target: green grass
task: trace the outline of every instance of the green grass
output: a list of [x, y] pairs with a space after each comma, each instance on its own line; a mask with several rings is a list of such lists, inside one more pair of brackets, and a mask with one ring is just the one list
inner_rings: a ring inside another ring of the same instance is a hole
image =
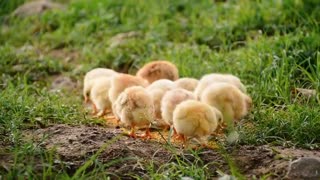
[[[85, 0], [73, 0], [68, 3], [67, 10], [47, 12], [40, 16], [21, 18], [6, 16], [25, 0], [12, 0], [0, 2], [0, 19], [7, 19], [1, 23], [0, 37], [0, 137], [7, 145], [4, 152], [16, 157], [14, 167], [5, 173], [9, 179], [20, 175], [31, 178], [44, 178], [58, 175], [53, 172], [51, 164], [53, 152], [47, 152], [39, 147], [34, 147], [31, 142], [22, 142], [21, 133], [23, 129], [44, 127], [55, 123], [78, 124], [93, 124], [100, 123], [87, 116], [82, 104], [81, 89], [70, 92], [53, 93], [49, 91], [52, 77], [61, 74], [80, 81], [88, 70], [97, 67], [108, 67], [118, 70], [126, 70], [130, 73], [134, 73], [145, 63], [155, 59], [168, 59], [177, 65], [182, 77], [189, 76], [199, 78], [204, 74], [214, 72], [231, 73], [240, 77], [247, 86], [255, 106], [251, 112], [237, 128], [241, 136], [241, 144], [270, 144], [320, 149], [320, 108], [318, 99], [294, 98], [290, 91], [296, 87], [315, 89], [319, 92], [320, 86], [320, 6], [317, 0], [298, 0], [268, 1], [232, 0], [222, 3], [207, 0], [203, 1], [180, 0], [176, 1], [165, 0], [161, 1], [107, 1], [93, 0], [89, 3]], [[167, 164], [160, 168], [182, 176], [193, 176], [200, 179], [210, 174], [199, 167], [205, 164], [181, 164]], [[130, 31], [141, 32], [141, 37], [128, 39], [124, 44], [111, 48], [109, 39], [117, 34]], [[18, 164], [26, 157], [39, 157], [49, 165], [40, 172], [35, 172], [35, 164]], [[69, 62], [51, 55], [53, 50], [78, 53], [77, 58]], [[155, 179], [165, 178], [154, 169], [149, 167]], [[92, 174], [82, 174], [84, 179], [104, 170], [102, 165]], [[61, 177], [70, 177], [66, 171]]]

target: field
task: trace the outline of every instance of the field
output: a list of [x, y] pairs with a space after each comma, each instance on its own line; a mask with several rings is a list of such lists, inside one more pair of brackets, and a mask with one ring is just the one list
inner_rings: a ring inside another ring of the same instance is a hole
[[[64, 8], [27, 16], [12, 13], [26, 0], [0, 1], [0, 179], [13, 179], [19, 177], [23, 179], [118, 179], [179, 179], [183, 177], [191, 177], [195, 179], [210, 179], [225, 173], [241, 179], [256, 179], [281, 178], [285, 176], [289, 161], [302, 156], [320, 156], [320, 110], [318, 93], [320, 88], [320, 5], [317, 0], [302, 0], [262, 1], [240, 0], [216, 1], [166, 0], [158, 1], [136, 0], [116, 1], [84, 0], [54, 1], [62, 4]], [[223, 136], [215, 139], [217, 148], [212, 149], [192, 150], [184, 149], [167, 142], [165, 136], [162, 142], [141, 140], [136, 140], [123, 136], [122, 129], [108, 126], [103, 118], [99, 119], [92, 117], [88, 108], [83, 104], [82, 83], [85, 73], [94, 67], [107, 67], [122, 72], [133, 74], [145, 63], [157, 59], [166, 59], [177, 65], [181, 77], [190, 77], [201, 78], [202, 75], [215, 72], [233, 74], [241, 78], [253, 100], [253, 107], [249, 115], [242, 119], [235, 129], [241, 135], [237, 144], [229, 145]]]

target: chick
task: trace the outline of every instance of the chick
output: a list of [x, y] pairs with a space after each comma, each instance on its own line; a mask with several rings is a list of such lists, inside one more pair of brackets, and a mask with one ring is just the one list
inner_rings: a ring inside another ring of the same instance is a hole
[[161, 102], [162, 98], [167, 91], [172, 89], [176, 88], [176, 86], [174, 82], [170, 80], [165, 79], [161, 79], [161, 80], [154, 81], [153, 83], [146, 88], [153, 98], [153, 101], [155, 110], [155, 114], [157, 122], [157, 126], [166, 128], [167, 125], [166, 124], [162, 119], [161, 112]]
[[109, 91], [109, 98], [112, 105], [112, 110], [114, 115], [116, 119], [121, 120], [118, 118], [120, 118], [118, 114], [114, 110], [115, 101], [116, 101], [118, 97], [126, 88], [134, 86], [140, 86], [144, 87], [148, 86], [148, 85], [147, 81], [141, 78], [134, 76], [126, 74], [120, 74], [120, 73], [117, 75], [112, 77], [111, 80], [111, 87]]
[[145, 88], [138, 86], [135, 86], [125, 89], [119, 96], [115, 102], [115, 106], [114, 107], [117, 114], [119, 115], [121, 122], [131, 127], [131, 131], [129, 135], [135, 138], [136, 136], [135, 131], [135, 127], [146, 127], [146, 134], [142, 137], [151, 137], [149, 129], [150, 125], [154, 118], [154, 110], [153, 101], [151, 95], [147, 92]]
[[193, 92], [197, 86], [199, 82], [200, 81], [194, 78], [181, 78], [177, 80], [173, 83], [175, 83], [177, 87], [185, 89], [189, 91]]
[[174, 111], [173, 116], [173, 125], [179, 135], [183, 141], [185, 146], [188, 138], [194, 138], [199, 141], [202, 145], [207, 146], [207, 140], [208, 136], [214, 132], [217, 128], [219, 119], [218, 119], [216, 114], [217, 110], [205, 103], [194, 100], [188, 100], [179, 104]]
[[105, 68], [96, 68], [86, 73], [86, 74], [84, 78], [84, 82], [83, 93], [85, 103], [89, 102], [90, 98], [90, 93], [95, 79], [101, 77], [111, 77], [116, 74], [118, 73], [113, 70]]
[[194, 100], [196, 99], [193, 93], [184, 89], [178, 88], [179, 89], [174, 89], [167, 92], [163, 97], [161, 103], [161, 115], [163, 119], [166, 123], [168, 125], [171, 127], [173, 123], [173, 113], [177, 105], [184, 101], [189, 100]]
[[170, 62], [166, 61], [154, 61], [144, 65], [136, 74], [136, 76], [146, 79], [149, 83], [151, 83], [157, 80], [162, 79], [168, 79], [173, 81], [179, 78], [178, 70], [176, 66]]
[[100, 77], [96, 79], [95, 79], [91, 90], [90, 97], [91, 100], [95, 107], [97, 108], [98, 112], [97, 116], [100, 117], [104, 115], [105, 115], [106, 111], [111, 109], [111, 103], [109, 99], [108, 93], [111, 86], [111, 77]]
[[127, 88], [133, 86], [138, 86], [147, 87], [148, 85], [148, 84], [144, 79], [134, 76], [127, 74], [123, 74], [119, 73], [118, 75], [112, 77], [111, 82], [111, 87], [109, 91], [109, 96], [111, 103], [114, 103], [121, 92], [122, 92]]
[[170, 90], [176, 88], [176, 86], [174, 82], [170, 80], [166, 79], [159, 79], [161, 80], [157, 80], [155, 81], [147, 87], [147, 90], [159, 89], [163, 90], [167, 91], [165, 90]]
[[230, 83], [225, 83], [221, 82], [219, 83], [215, 83], [211, 85], [204, 90], [200, 99], [203, 102], [209, 105], [218, 109], [222, 113], [224, 121], [225, 122], [227, 123], [228, 127], [233, 127], [233, 121], [235, 120], [239, 120], [248, 113], [249, 110], [252, 104], [252, 101], [250, 97], [244, 93], [238, 88]]
[[246, 92], [246, 88], [245, 87], [241, 82], [239, 78], [230, 74], [223, 74], [213, 73], [204, 76], [201, 78], [194, 92], [196, 96], [198, 99], [200, 98], [202, 93], [207, 87], [213, 83], [218, 82], [224, 82], [232, 84], [239, 88], [242, 92]]

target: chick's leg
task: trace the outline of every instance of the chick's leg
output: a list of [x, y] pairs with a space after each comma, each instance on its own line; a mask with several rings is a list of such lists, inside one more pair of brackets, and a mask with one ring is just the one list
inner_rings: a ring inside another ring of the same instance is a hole
[[187, 147], [188, 145], [187, 139], [186, 136], [185, 136], [182, 134], [177, 134], [177, 140], [178, 140], [182, 141], [183, 145], [183, 147]]
[[183, 136], [183, 147], [186, 148], [190, 145], [189, 144], [186, 136]]
[[104, 109], [100, 111], [97, 115], [99, 117], [101, 117], [105, 115], [106, 113], [106, 109]]
[[136, 138], [135, 129], [134, 131], [135, 125], [132, 125], [131, 128], [131, 132], [130, 130], [129, 136], [133, 138]]
[[180, 135], [179, 135], [174, 127], [173, 128], [173, 137], [177, 140], [181, 140], [181, 139]]
[[98, 112], [96, 105], [93, 103], [92, 104], [92, 115], [96, 115]]
[[202, 148], [206, 148], [213, 149], [213, 147], [211, 147], [208, 143], [208, 137], [200, 137], [202, 138], [198, 138], [199, 143], [200, 143]]
[[164, 125], [163, 129], [164, 131], [168, 131], [170, 128], [170, 126], [168, 125]]
[[106, 109], [105, 112], [106, 114], [110, 114], [112, 111], [110, 109]]
[[149, 139], [153, 138], [152, 137], [150, 131], [149, 127], [148, 129], [147, 127], [145, 134], [139, 137]]
[[173, 126], [174, 134], [174, 135], [178, 135], [178, 134], [175, 128]]
[[84, 96], [84, 102], [85, 104], [89, 102], [89, 100], [88, 96]]
[[120, 126], [120, 119], [116, 118], [116, 126]]

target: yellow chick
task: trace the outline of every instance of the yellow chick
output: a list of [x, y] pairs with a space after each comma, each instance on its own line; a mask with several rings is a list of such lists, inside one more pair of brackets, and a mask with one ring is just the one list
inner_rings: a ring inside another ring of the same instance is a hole
[[154, 61], [144, 65], [136, 74], [136, 76], [146, 79], [149, 83], [151, 83], [157, 80], [162, 79], [168, 79], [174, 81], [178, 79], [179, 77], [178, 70], [176, 66], [170, 62], [168, 61]]
[[212, 134], [217, 128], [219, 119], [217, 119], [216, 110], [212, 107], [205, 103], [194, 100], [188, 100], [179, 104], [174, 111], [173, 116], [173, 125], [179, 135], [183, 141], [185, 146], [187, 145], [187, 138], [194, 138], [199, 141], [201, 145], [206, 146], [207, 144], [207, 140], [208, 136]]
[[91, 100], [93, 104], [96, 108], [98, 112], [97, 116], [100, 117], [104, 115], [105, 115], [106, 111], [111, 109], [111, 103], [109, 99], [108, 93], [111, 86], [111, 77], [100, 77], [96, 79], [95, 79], [91, 90], [90, 97]]
[[95, 79], [101, 77], [111, 77], [116, 74], [118, 73], [113, 70], [105, 68], [96, 68], [86, 73], [86, 74], [84, 78], [84, 82], [83, 93], [85, 103], [86, 103], [90, 101], [90, 93]]
[[127, 74], [125, 74], [119, 73], [119, 74], [111, 78], [111, 87], [109, 91], [109, 98], [112, 105], [112, 110], [113, 114], [118, 121], [119, 123], [120, 119], [120, 116], [116, 113], [115, 108], [115, 102], [120, 94], [127, 88], [134, 86], [140, 86], [144, 87], [148, 86], [148, 85], [147, 81], [141, 78]]
[[176, 88], [176, 86], [174, 82], [170, 80], [165, 79], [161, 79], [161, 80], [154, 81], [153, 83], [146, 88], [153, 98], [153, 101], [155, 110], [155, 114], [157, 121], [157, 125], [161, 127], [166, 127], [166, 123], [162, 120], [161, 111], [161, 101], [164, 94], [169, 90]]
[[109, 91], [109, 98], [112, 104], [116, 101], [117, 98], [126, 88], [134, 86], [138, 86], [147, 87], [148, 85], [148, 83], [143, 79], [132, 75], [119, 73], [118, 75], [112, 77], [111, 82], [111, 87]]
[[173, 123], [173, 113], [177, 105], [184, 101], [189, 100], [194, 100], [196, 99], [193, 93], [184, 89], [180, 88], [176, 89], [174, 89], [166, 92], [162, 99], [161, 104], [161, 115], [166, 124], [171, 127]]
[[232, 84], [239, 88], [242, 92], [246, 92], [246, 88], [245, 87], [241, 82], [239, 78], [233, 75], [229, 74], [225, 74], [211, 73], [213, 74], [204, 75], [200, 80], [194, 92], [196, 96], [198, 99], [200, 98], [202, 93], [207, 87], [213, 83], [219, 82], [223, 82]]
[[145, 88], [138, 86], [134, 86], [126, 89], [120, 94], [115, 103], [115, 112], [119, 115], [121, 122], [131, 127], [131, 131], [129, 135], [135, 138], [136, 136], [135, 131], [135, 127], [146, 127], [146, 133], [143, 137], [147, 137], [151, 138], [149, 129], [150, 125], [154, 118], [154, 110], [153, 101], [151, 95], [147, 92]]
[[193, 92], [197, 86], [199, 82], [200, 81], [194, 78], [181, 78], [179, 79], [174, 82], [178, 88], [182, 88], [187, 90]]
[[164, 90], [170, 90], [176, 88], [176, 86], [174, 82], [170, 80], [166, 79], [159, 79], [161, 80], [157, 80], [150, 84], [147, 88], [147, 90], [159, 89]]
[[221, 82], [222, 83], [215, 83], [211, 85], [204, 90], [200, 99], [203, 102], [209, 105], [218, 109], [222, 113], [224, 121], [225, 122], [233, 127], [233, 121], [235, 120], [239, 120], [247, 114], [252, 104], [252, 99], [238, 88], [235, 86], [229, 83], [225, 83]]

